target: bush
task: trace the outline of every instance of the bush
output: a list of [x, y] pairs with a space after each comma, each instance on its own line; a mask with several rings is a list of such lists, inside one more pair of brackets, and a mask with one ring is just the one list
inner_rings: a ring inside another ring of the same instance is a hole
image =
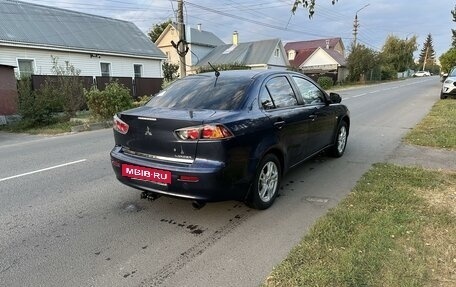
[[61, 103], [62, 108], [68, 118], [75, 116], [77, 111], [81, 110], [86, 104], [84, 95], [83, 86], [80, 76], [80, 70], [75, 68], [69, 61], [65, 61], [65, 66], [60, 66], [58, 63], [58, 58], [51, 56], [53, 63], [52, 70], [54, 74], [58, 76], [55, 85], [58, 94], [62, 102]]
[[47, 80], [37, 92], [32, 90], [31, 77], [22, 77], [18, 82], [19, 103], [18, 108], [23, 121], [23, 125], [31, 127], [40, 126], [55, 123], [56, 119], [53, 115], [54, 111], [59, 107], [60, 103], [57, 95], [51, 84]]
[[115, 114], [120, 111], [128, 109], [133, 107], [132, 100], [130, 95], [130, 91], [122, 85], [116, 82], [112, 82], [106, 86], [105, 90], [101, 91], [94, 86], [89, 91], [85, 90], [84, 93], [87, 100], [88, 107], [92, 114], [94, 116], [100, 119], [110, 119]]
[[165, 81], [173, 81], [176, 77], [177, 79], [177, 72], [179, 69], [179, 65], [166, 62], [164, 62], [162, 66], [164, 78]]
[[381, 80], [389, 80], [396, 79], [397, 77], [397, 71], [394, 70], [394, 69], [387, 67], [382, 67], [381, 74]]
[[329, 88], [333, 87], [334, 83], [332, 78], [327, 76], [323, 76], [318, 78], [317, 83], [324, 89], [331, 89]]
[[145, 105], [151, 98], [151, 96], [144, 95], [144, 96], [138, 98], [134, 101], [132, 105], [134, 106], [132, 107], [139, 107]]
[[53, 65], [52, 69], [55, 76], [46, 77], [44, 82], [38, 89], [32, 90], [32, 84], [31, 77], [22, 77], [18, 82], [19, 104], [19, 112], [23, 121], [22, 126], [27, 127], [37, 127], [52, 124], [58, 121], [57, 113], [65, 111], [65, 119], [75, 115], [78, 110], [85, 105], [85, 100], [83, 92], [82, 83], [78, 76], [80, 71], [76, 69], [67, 60], [64, 67], [58, 65], [58, 58], [51, 56]]

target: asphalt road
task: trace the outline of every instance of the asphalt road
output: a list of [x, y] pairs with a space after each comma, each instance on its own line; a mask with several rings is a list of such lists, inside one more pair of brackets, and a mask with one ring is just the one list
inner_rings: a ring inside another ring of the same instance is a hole
[[104, 130], [51, 137], [0, 134], [0, 286], [256, 286], [262, 283], [275, 265], [279, 263], [310, 228], [316, 220], [347, 195], [360, 177], [374, 163], [383, 161], [395, 151], [405, 133], [424, 117], [439, 96], [440, 83], [438, 77], [427, 77], [340, 91], [343, 101], [351, 111], [352, 126], [345, 157], [335, 159], [319, 156], [295, 169], [284, 178], [281, 194], [271, 208], [265, 211], [252, 210], [240, 203], [232, 201], [208, 204], [202, 210], [194, 210], [188, 201], [162, 197], [152, 202], [139, 199], [140, 192], [117, 182], [110, 166], [109, 152], [113, 144], [112, 130]]

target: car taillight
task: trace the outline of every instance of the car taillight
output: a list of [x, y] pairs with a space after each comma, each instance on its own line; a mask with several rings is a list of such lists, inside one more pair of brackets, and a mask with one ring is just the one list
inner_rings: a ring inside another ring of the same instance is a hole
[[113, 118], [113, 129], [122, 134], [126, 134], [127, 133], [129, 129], [129, 125], [121, 120], [116, 114]]
[[216, 124], [214, 125], [208, 125], [192, 127], [179, 129], [175, 131], [175, 132], [179, 139], [184, 140], [211, 140], [224, 139], [229, 138], [234, 136], [229, 129], [224, 126], [220, 124]]

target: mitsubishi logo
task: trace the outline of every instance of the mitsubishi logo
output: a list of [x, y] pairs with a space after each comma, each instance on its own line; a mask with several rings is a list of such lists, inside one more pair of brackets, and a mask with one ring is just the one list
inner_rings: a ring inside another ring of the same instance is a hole
[[151, 132], [149, 127], [147, 125], [147, 128], [145, 132], [145, 136], [152, 136], [152, 132]]

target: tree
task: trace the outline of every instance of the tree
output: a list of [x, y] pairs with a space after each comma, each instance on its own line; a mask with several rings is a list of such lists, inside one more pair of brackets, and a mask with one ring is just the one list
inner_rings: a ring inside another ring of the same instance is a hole
[[164, 62], [162, 66], [164, 76], [164, 80], [169, 82], [172, 81], [177, 78], [177, 74], [176, 74], [179, 68], [179, 65], [166, 62]]
[[154, 24], [153, 26], [148, 33], [148, 35], [151, 41], [155, 43], [161, 34], [169, 24], [172, 24], [171, 18], [166, 21], [158, 24]]
[[447, 72], [449, 72], [450, 71], [452, 67], [456, 66], [456, 47], [452, 48], [440, 56], [439, 59], [442, 69], [442, 71]]
[[428, 34], [428, 35], [424, 43], [419, 56], [419, 65], [423, 67], [423, 71], [425, 69], [426, 65], [430, 66], [434, 66], [436, 64], [435, 61], [435, 51], [433, 47], [432, 38], [431, 34]]
[[[456, 31], [455, 29], [451, 29], [452, 31], [452, 47], [455, 48], [456, 48]], [[453, 16], [453, 20], [451, 21], [456, 22], [456, 4], [455, 7], [451, 12], [452, 16]]]
[[362, 81], [366, 79], [366, 73], [373, 71], [374, 68], [377, 67], [379, 62], [378, 55], [375, 51], [361, 44], [354, 47], [352, 47], [349, 55], [347, 58], [347, 67], [349, 71], [349, 81]]
[[413, 58], [413, 54], [417, 49], [416, 36], [403, 40], [395, 36], [388, 36], [382, 49], [381, 55], [382, 65], [395, 72], [400, 72], [404, 71], [413, 66], [414, 62]]
[[[302, 6], [309, 11], [309, 18], [313, 18], [312, 17], [314, 13], [315, 3], [316, 0], [295, 0], [295, 1], [292, 8], [292, 12], [295, 13], [295, 12], [299, 6]], [[331, 2], [333, 5], [339, 0], [331, 0]]]

